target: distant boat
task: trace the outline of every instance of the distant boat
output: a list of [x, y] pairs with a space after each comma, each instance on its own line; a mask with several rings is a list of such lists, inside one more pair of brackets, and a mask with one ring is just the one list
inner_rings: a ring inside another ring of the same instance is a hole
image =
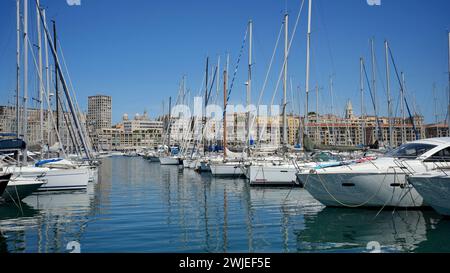
[[162, 165], [180, 165], [180, 158], [177, 156], [164, 156], [159, 158], [161, 166]]

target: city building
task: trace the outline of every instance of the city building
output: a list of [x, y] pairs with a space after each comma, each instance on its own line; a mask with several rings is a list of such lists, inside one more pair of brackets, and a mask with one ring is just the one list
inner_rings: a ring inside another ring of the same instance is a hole
[[104, 128], [112, 128], [112, 98], [109, 96], [101, 95], [97, 95], [88, 97], [88, 107], [87, 122], [90, 133]]
[[131, 150], [139, 150], [143, 148], [153, 148], [162, 144], [164, 122], [156, 120], [151, 120], [145, 111], [143, 115], [136, 114], [134, 118], [130, 120], [128, 114], [124, 114], [121, 122], [113, 127], [97, 129], [91, 138], [97, 150], [118, 150], [122, 151]]

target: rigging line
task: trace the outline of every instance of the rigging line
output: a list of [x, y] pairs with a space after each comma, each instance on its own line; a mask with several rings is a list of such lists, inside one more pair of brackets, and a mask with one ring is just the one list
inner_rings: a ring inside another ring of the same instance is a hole
[[[87, 123], [86, 122], [85, 118], [80, 114], [82, 113], [79, 106], [77, 98], [75, 89], [72, 82], [71, 78], [65, 59], [65, 57], [63, 49], [59, 39], [58, 38], [57, 42], [59, 46], [60, 52], [62, 59], [62, 60], [66, 74], [68, 77], [69, 82], [72, 92], [72, 96], [74, 99], [78, 114], [78, 115], [80, 119], [83, 123]], [[85, 132], [86, 128], [85, 129], [83, 125], [83, 130], [85, 135], [88, 136], [88, 135], [86, 131]], [[88, 137], [89, 142], [90, 140], [90, 138]]]
[[[296, 31], [298, 26], [299, 20], [301, 16], [305, 0], [303, 0], [302, 3], [301, 7], [298, 14], [296, 21], [291, 38], [289, 44], [287, 54], [288, 58], [290, 53], [290, 52], [294, 37], [295, 37]], [[284, 69], [286, 61], [287, 60], [284, 60], [282, 68], [280, 72], [276, 87], [271, 101], [271, 105], [273, 105], [275, 98], [275, 97], [277, 93]]]
[[[55, 128], [57, 128], [55, 120], [53, 115], [53, 111], [49, 111], [53, 125], [53, 126], [55, 129], [57, 137], [58, 140], [60, 145], [59, 145], [63, 155], [65, 158], [67, 157], [63, 147], [62, 144], [61, 137], [59, 131]], [[39, 71], [37, 62], [36, 57], [33, 51], [32, 50], [30, 51], [36, 70], [38, 70]], [[45, 91], [45, 94], [47, 105], [48, 108], [51, 109], [51, 105], [49, 99], [49, 97], [47, 91]], [[45, 90], [43, 81], [42, 77], [41, 72], [36, 73], [38, 74], [39, 81], [43, 89]], [[27, 36], [27, 38], [28, 44], [32, 47], [31, 42]]]
[[231, 83], [230, 88], [228, 91], [226, 103], [228, 104], [230, 98], [231, 92], [233, 88], [237, 73], [241, 59], [245, 46], [247, 39], [247, 37], [249, 30], [248, 26], [247, 26], [244, 37], [238, 57], [235, 67], [232, 80]]
[[283, 29], [284, 23], [282, 23], [274, 49], [267, 72], [265, 78], [260, 94], [258, 101], [258, 106], [261, 104], [262, 98], [265, 91], [271, 70], [275, 57]]
[[378, 138], [382, 141], [383, 141], [383, 137], [382, 136], [380, 123], [376, 109], [376, 104], [373, 96], [372, 89], [370, 85], [370, 83], [366, 68], [364, 62], [363, 64], [363, 68], [368, 86], [369, 91], [371, 99], [374, 109], [377, 122], [378, 130]]
[[[208, 95], [206, 102], [206, 105], [210, 104], [209, 103], [209, 101], [211, 97], [211, 93], [215, 83], [217, 75], [218, 69], [218, 67], [216, 66], [213, 77], [209, 90]], [[205, 110], [206, 112], [206, 109]]]
[[412, 117], [411, 112], [407, 101], [406, 96], [404, 92], [404, 88], [402, 82], [398, 73], [397, 67], [390, 47], [388, 47], [391, 59], [392, 62], [396, 73], [397, 79], [400, 85], [401, 91], [404, 95], [404, 100], [409, 116], [409, 118], [413, 127], [413, 130], [415, 134], [417, 140], [419, 139], [419, 135], [417, 129], [415, 125], [413, 115]]
[[327, 17], [323, 16], [321, 6], [319, 1], [315, 3], [317, 3], [318, 16], [319, 20], [319, 21], [322, 26], [324, 30], [326, 40], [327, 44], [327, 47], [330, 59], [332, 70], [332, 74], [335, 74], [335, 64], [333, 54], [329, 37], [328, 30], [327, 26], [324, 20], [321, 19]]

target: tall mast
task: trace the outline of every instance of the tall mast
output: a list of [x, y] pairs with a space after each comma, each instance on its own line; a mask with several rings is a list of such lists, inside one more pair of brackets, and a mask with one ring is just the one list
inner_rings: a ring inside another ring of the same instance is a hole
[[52, 43], [50, 39], [50, 34], [46, 23], [43, 19], [42, 11], [39, 8], [39, 15], [45, 31], [45, 35], [47, 36], [47, 40], [51, 48], [54, 57], [56, 62], [56, 66], [59, 76], [60, 74], [62, 86], [66, 96], [68, 106], [70, 110], [72, 116], [72, 120], [73, 120], [76, 127], [76, 130], [81, 141], [85, 152], [89, 162], [92, 158], [91, 152], [86, 140], [86, 136], [84, 135], [84, 131], [79, 120], [78, 115], [75, 108], [68, 89], [67, 83], [63, 75], [56, 50], [56, 44]]
[[21, 38], [20, 17], [20, 1], [22, 0], [16, 0], [17, 32], [17, 44], [16, 59], [16, 110], [15, 108], [16, 114], [15, 112], [16, 118], [16, 137], [19, 138], [21, 134], [20, 125], [20, 71], [21, 61], [20, 54], [21, 42], [20, 44]]
[[[331, 113], [334, 118], [334, 100], [333, 89], [334, 85], [333, 80], [333, 76], [330, 76], [330, 88], [331, 106]], [[332, 143], [334, 143], [336, 146], [335, 139], [335, 132], [334, 123], [335, 121], [333, 117], [332, 120], [332, 135], [331, 133]]]
[[[28, 115], [27, 111], [28, 81], [28, 1], [26, 0], [24, 2], [24, 42], [24, 83], [23, 106], [24, 111], [23, 116], [23, 130], [24, 140], [28, 146]], [[25, 149], [23, 156], [23, 163], [26, 164], [27, 162], [27, 149]]]
[[364, 62], [363, 58], [360, 58], [360, 83], [361, 103], [361, 134], [362, 144], [365, 145], [366, 145], [365, 126], [364, 107], [364, 70], [363, 72], [364, 66]]
[[317, 84], [316, 85], [316, 138], [317, 138], [316, 140], [319, 144], [321, 140], [320, 138], [319, 123], [319, 88]]
[[449, 135], [450, 133], [450, 32], [448, 32], [448, 90], [449, 94], [448, 111], [448, 119], [449, 119], [447, 123], [449, 127]]
[[219, 55], [218, 59], [217, 68], [217, 73], [216, 90], [216, 94], [217, 98], [218, 98], [220, 90], [220, 74], [221, 68], [220, 70], [221, 64], [221, 59]]
[[404, 90], [406, 87], [406, 85], [405, 76], [403, 72], [401, 72], [402, 82], [403, 88], [401, 88], [401, 103], [402, 121], [402, 134], [401, 132], [402, 138], [402, 144], [406, 142], [406, 134], [405, 121], [406, 117], [405, 114], [404, 101], [405, 97]]
[[308, 134], [308, 124], [309, 104], [309, 88], [310, 68], [310, 50], [311, 30], [311, 26], [312, 6], [312, 0], [309, 0], [308, 21], [307, 43], [307, 47], [306, 68], [306, 89], [305, 87], [306, 95], [306, 103], [305, 124], [305, 132], [307, 136]]
[[223, 124], [223, 146], [224, 156], [224, 160], [226, 160], [227, 152], [226, 153], [227, 147], [227, 117], [226, 113], [227, 99], [227, 70], [224, 70], [223, 77], [224, 84], [223, 89], [223, 99], [224, 99], [223, 103], [224, 107]]
[[203, 127], [202, 128], [202, 137], [201, 135], [203, 142], [203, 151], [204, 155], [206, 154], [206, 150], [207, 146], [206, 145], [206, 141], [204, 136], [204, 132], [206, 125], [207, 121], [206, 114], [206, 110], [208, 102], [208, 90], [209, 80], [208, 76], [209, 70], [209, 57], [207, 57], [206, 63], [206, 67], [205, 74], [206, 72], [205, 89], [205, 94], [204, 107], [202, 123]]
[[[376, 118], [378, 121], [378, 106], [376, 92], [376, 80], [375, 61], [374, 41], [374, 38], [372, 38], [371, 41], [371, 45], [372, 65], [372, 90], [375, 109], [374, 108]], [[377, 122], [377, 140], [378, 138], [381, 142], [380, 135], [382, 135], [381, 130], [381, 129], [378, 125], [379, 123]]]
[[[60, 116], [59, 97], [59, 89], [58, 68], [57, 58], [58, 57], [54, 56], [55, 68], [55, 90], [56, 110], [56, 129], [59, 134], [60, 130]], [[52, 21], [53, 25], [53, 35], [54, 33], [53, 40], [55, 54], [57, 54], [57, 38], [56, 23], [53, 19]]]
[[388, 113], [389, 133], [389, 145], [392, 149], [393, 145], [393, 138], [392, 117], [392, 113], [390, 85], [390, 77], [389, 56], [389, 46], [388, 41], [385, 41], [385, 50], [386, 66], [386, 70], [387, 98]]
[[[48, 97], [47, 102], [50, 102], [50, 92], [51, 94], [50, 87], [50, 73], [49, 60], [48, 47], [47, 43], [48, 43], [46, 34], [45, 36], [44, 34], [44, 42], [45, 58], [45, 62], [46, 82], [46, 92]], [[49, 122], [47, 124], [47, 145], [50, 145], [50, 129]], [[52, 111], [51, 106], [47, 104], [47, 117], [48, 121], [50, 121], [50, 113], [48, 112]], [[45, 23], [46, 21], [46, 12], [44, 8], [43, 10], [43, 19]]]
[[287, 129], [287, 115], [286, 111], [287, 99], [287, 76], [288, 70], [287, 72], [288, 66], [288, 22], [289, 18], [288, 14], [285, 14], [285, 18], [284, 22], [285, 26], [285, 35], [284, 56], [284, 69], [283, 90], [283, 146], [287, 146], [288, 142]]
[[[37, 17], [36, 15], [37, 24], [38, 46], [38, 56], [39, 68], [38, 75], [39, 73], [41, 79], [39, 80], [42, 80], [43, 70], [42, 49], [42, 45], [41, 24], [40, 19], [38, 15], [39, 13], [40, 4], [40, 0], [36, 0], [36, 11]], [[43, 152], [42, 154], [44, 143], [44, 110], [43, 99], [44, 91], [44, 87], [42, 83], [40, 83], [39, 86], [39, 101], [40, 107], [39, 111], [40, 125], [40, 137], [41, 153], [40, 157], [42, 160], [43, 156]]]
[[169, 154], [171, 154], [171, 105], [172, 99], [173, 98], [169, 97], [169, 108], [168, 112], [169, 110], [168, 119], [168, 142]]
[[253, 27], [253, 23], [251, 19], [249, 22], [249, 46], [248, 67], [248, 71], [247, 92], [247, 136], [246, 140], [247, 144], [245, 145], [249, 147], [250, 143], [251, 134], [250, 131], [250, 113], [251, 95], [251, 91], [252, 85], [251, 87], [252, 75], [252, 53]]

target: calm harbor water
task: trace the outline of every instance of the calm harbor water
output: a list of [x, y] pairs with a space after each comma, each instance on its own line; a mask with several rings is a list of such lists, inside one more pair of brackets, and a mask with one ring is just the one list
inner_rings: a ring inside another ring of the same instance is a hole
[[175, 166], [162, 166], [137, 158], [116, 157], [103, 160], [99, 173], [99, 181], [90, 184], [87, 191], [78, 192], [34, 195], [25, 199], [20, 209], [13, 205], [0, 207], [0, 252], [26, 253], [71, 252], [66, 248], [69, 242], [78, 242], [83, 253], [110, 252], [314, 252], [367, 252], [366, 247], [370, 241], [380, 242], [382, 252], [450, 252], [450, 220], [443, 219], [432, 210], [418, 211], [398, 211], [386, 210], [377, 215], [377, 210], [326, 208], [321, 205], [302, 189], [250, 188], [244, 180], [220, 179], [211, 178], [209, 174], [198, 174], [190, 170], [182, 170]]

